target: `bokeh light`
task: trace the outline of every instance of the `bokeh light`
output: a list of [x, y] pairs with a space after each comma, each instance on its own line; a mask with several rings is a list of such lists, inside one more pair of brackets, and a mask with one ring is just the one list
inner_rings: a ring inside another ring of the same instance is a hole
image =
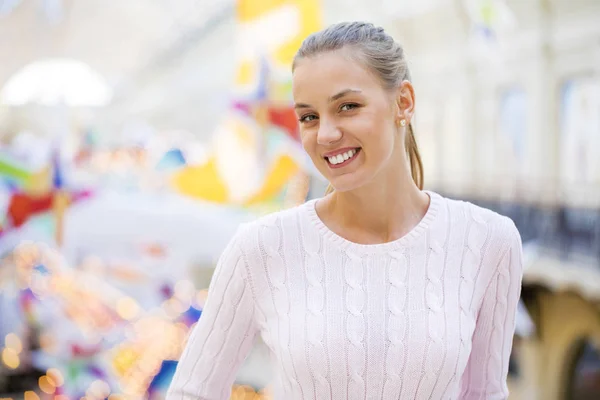
[[19, 367], [20, 363], [20, 359], [18, 353], [14, 350], [10, 348], [5, 348], [2, 352], [2, 361], [7, 367], [11, 369], [15, 369]]
[[110, 394], [110, 386], [105, 381], [101, 380], [95, 380], [90, 386], [85, 396], [89, 399], [99, 399], [97, 400], [106, 399]]
[[22, 343], [20, 339], [17, 335], [13, 333], [10, 333], [6, 336], [5, 341], [5, 346], [13, 350], [18, 354], [19, 354], [23, 351]]
[[193, 299], [195, 292], [195, 288], [193, 283], [189, 280], [181, 280], [176, 283], [174, 289], [175, 296], [183, 302], [186, 303], [191, 303]]
[[33, 391], [26, 391], [24, 394], [24, 400], [40, 400], [40, 397]]
[[56, 368], [49, 368], [46, 374], [52, 381], [55, 387], [59, 387], [63, 385], [64, 383], [64, 379], [62, 373]]
[[38, 383], [40, 388], [43, 392], [48, 394], [52, 394], [56, 391], [56, 387], [52, 379], [45, 375], [39, 378]]
[[44, 332], [40, 334], [39, 339], [40, 346], [44, 351], [48, 352], [52, 352], [53, 350], [56, 346], [56, 339], [52, 333]]
[[199, 308], [203, 308], [208, 296], [208, 290], [204, 289], [199, 291], [196, 296], [196, 304]]
[[140, 308], [135, 300], [129, 297], [124, 297], [118, 300], [116, 308], [117, 312], [122, 319], [130, 320], [134, 318], [139, 314]]

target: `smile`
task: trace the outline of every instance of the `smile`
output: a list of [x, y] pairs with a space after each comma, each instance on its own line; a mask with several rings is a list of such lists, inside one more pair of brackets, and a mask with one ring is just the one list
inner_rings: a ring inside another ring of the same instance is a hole
[[356, 148], [354, 149], [350, 149], [344, 152], [338, 153], [339, 154], [324, 157], [328, 163], [331, 168], [339, 168], [345, 166], [354, 160], [360, 152], [361, 148]]

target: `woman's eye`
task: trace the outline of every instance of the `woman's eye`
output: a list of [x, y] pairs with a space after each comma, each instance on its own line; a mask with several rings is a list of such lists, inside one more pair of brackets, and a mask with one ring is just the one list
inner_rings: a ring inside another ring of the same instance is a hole
[[316, 117], [316, 116], [312, 114], [307, 114], [309, 115], [305, 115], [299, 118], [299, 122], [303, 123], [306, 122], [310, 122], [317, 118]]
[[353, 103], [349, 103], [342, 105], [340, 108], [341, 111], [349, 111], [353, 109], [358, 107], [358, 105]]

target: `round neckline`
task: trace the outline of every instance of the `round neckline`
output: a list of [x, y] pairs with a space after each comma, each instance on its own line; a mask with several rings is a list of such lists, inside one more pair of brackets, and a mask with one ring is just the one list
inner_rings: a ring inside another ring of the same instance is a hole
[[316, 204], [321, 198], [312, 199], [305, 203], [305, 207], [310, 221], [313, 225], [325, 239], [334, 243], [345, 250], [351, 250], [356, 253], [361, 254], [369, 254], [393, 251], [408, 247], [416, 239], [426, 231], [436, 216], [442, 199], [441, 195], [431, 191], [423, 190], [430, 198], [429, 206], [423, 218], [407, 233], [399, 238], [389, 242], [373, 244], [362, 244], [351, 241], [339, 235], [331, 230], [320, 218], [316, 210]]

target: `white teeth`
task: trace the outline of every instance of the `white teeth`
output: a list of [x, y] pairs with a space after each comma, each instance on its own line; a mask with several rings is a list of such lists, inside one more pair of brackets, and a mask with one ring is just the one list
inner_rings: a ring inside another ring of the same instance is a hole
[[357, 150], [353, 149], [341, 154], [339, 154], [335, 156], [328, 157], [329, 162], [334, 165], [341, 163], [351, 158], [356, 154]]

